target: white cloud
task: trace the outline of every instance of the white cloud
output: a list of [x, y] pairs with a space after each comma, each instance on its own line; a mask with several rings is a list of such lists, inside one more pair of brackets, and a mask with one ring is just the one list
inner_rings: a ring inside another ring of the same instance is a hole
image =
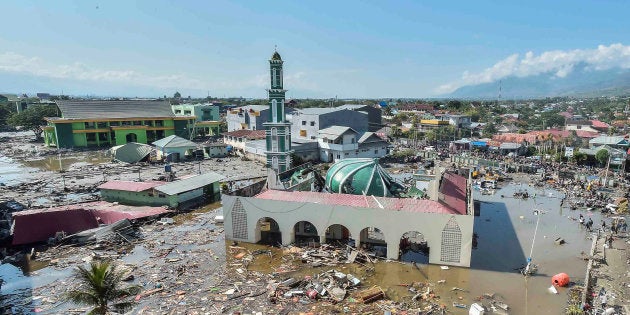
[[201, 80], [189, 77], [183, 74], [173, 74], [153, 76], [132, 70], [109, 70], [92, 68], [84, 64], [79, 63], [55, 65], [45, 61], [37, 57], [29, 57], [11, 52], [0, 53], [0, 72], [5, 72], [60, 79], [68, 79], [84, 81], [95, 81], [137, 85], [163, 88], [186, 87], [186, 88], [203, 90], [208, 88], [209, 84]]
[[502, 60], [478, 73], [472, 74], [465, 70], [460, 79], [440, 86], [435, 91], [440, 94], [449, 93], [463, 86], [494, 82], [500, 79], [511, 76], [524, 77], [547, 73], [553, 73], [555, 77], [562, 78], [570, 74], [576, 65], [584, 63], [589, 70], [604, 70], [614, 68], [630, 69], [630, 46], [617, 43], [608, 46], [600, 45], [595, 49], [580, 49], [564, 51], [560, 50], [549, 51], [536, 55], [530, 51], [526, 53], [522, 57], [518, 54], [514, 54]]

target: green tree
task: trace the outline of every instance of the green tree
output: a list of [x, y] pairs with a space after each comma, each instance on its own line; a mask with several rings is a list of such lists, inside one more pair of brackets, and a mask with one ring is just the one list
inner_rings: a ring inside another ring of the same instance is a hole
[[94, 307], [89, 314], [106, 314], [111, 310], [118, 312], [124, 312], [130, 310], [134, 305], [132, 301], [127, 300], [127, 298], [140, 292], [140, 286], [129, 286], [123, 287], [123, 276], [124, 272], [117, 270], [115, 265], [107, 261], [93, 261], [88, 268], [82, 266], [75, 269], [75, 276], [79, 282], [78, 288], [72, 290], [67, 294], [67, 298], [73, 302], [78, 304], [89, 305]]
[[177, 99], [181, 98], [181, 93], [177, 91], [174, 93], [174, 94], [173, 98]]
[[27, 107], [27, 109], [19, 113], [14, 114], [8, 119], [8, 123], [13, 126], [19, 126], [31, 130], [35, 133], [36, 140], [42, 139], [43, 127], [48, 123], [43, 119], [46, 117], [57, 117], [58, 115], [57, 107], [49, 105], [35, 105]]
[[483, 128], [483, 136], [486, 137], [491, 137], [495, 134], [497, 133], [497, 129], [494, 123], [487, 123]]
[[610, 155], [608, 151], [609, 150], [602, 149], [598, 151], [597, 152], [595, 156], [596, 160], [602, 165], [605, 165], [607, 162]]
[[13, 113], [14, 112], [13, 107], [7, 104], [0, 104], [0, 126], [4, 126], [7, 125], [7, 122], [9, 118]]

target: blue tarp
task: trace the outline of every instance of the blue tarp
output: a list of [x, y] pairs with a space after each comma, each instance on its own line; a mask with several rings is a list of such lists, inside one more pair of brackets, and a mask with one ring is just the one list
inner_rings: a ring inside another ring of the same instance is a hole
[[482, 141], [474, 141], [470, 143], [472, 144], [470, 145], [475, 146], [487, 146], [487, 143]]

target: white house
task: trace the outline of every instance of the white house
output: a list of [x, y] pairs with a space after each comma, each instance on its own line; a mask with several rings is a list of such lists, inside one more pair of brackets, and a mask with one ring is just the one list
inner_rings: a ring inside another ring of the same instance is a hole
[[320, 153], [320, 160], [323, 162], [336, 162], [345, 158], [353, 158], [358, 156], [358, 133], [353, 129], [349, 127], [337, 126], [333, 126], [320, 130], [319, 129], [318, 142]]
[[156, 147], [157, 155], [157, 159], [167, 159], [170, 161], [178, 161], [183, 158], [187, 158], [193, 156], [193, 151], [197, 148], [197, 144], [193, 142], [175, 135], [172, 135], [165, 138], [159, 140], [152, 143]]

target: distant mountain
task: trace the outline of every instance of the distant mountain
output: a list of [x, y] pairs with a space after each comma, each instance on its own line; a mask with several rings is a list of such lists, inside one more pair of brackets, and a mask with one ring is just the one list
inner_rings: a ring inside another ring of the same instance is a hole
[[[503, 78], [501, 84], [501, 99], [537, 98], [551, 96], [576, 96], [587, 97], [602, 96], [625, 95], [630, 94], [630, 69], [612, 69], [599, 71], [587, 69], [583, 66], [579, 66], [564, 78], [555, 77], [553, 73], [549, 73], [526, 77], [511, 77]], [[497, 99], [499, 92], [499, 82], [487, 83], [462, 87], [445, 96], [453, 98], [464, 98]]]

